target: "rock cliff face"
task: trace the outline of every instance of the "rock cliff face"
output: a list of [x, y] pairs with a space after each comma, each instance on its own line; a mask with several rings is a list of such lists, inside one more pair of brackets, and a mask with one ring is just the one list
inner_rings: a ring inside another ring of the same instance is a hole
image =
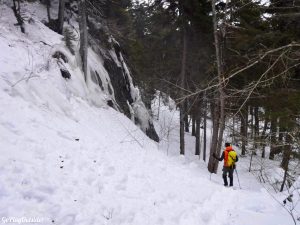
[[129, 81], [127, 77], [124, 73], [122, 69], [122, 67], [117, 66], [117, 65], [112, 58], [108, 58], [104, 59], [104, 66], [106, 70], [107, 70], [111, 80], [112, 85], [114, 88], [115, 98], [118, 104], [121, 108], [121, 110], [126, 116], [131, 117], [131, 113], [128, 104], [132, 104], [133, 100], [130, 91], [130, 85]]
[[154, 128], [151, 116], [150, 115], [143, 102], [138, 88], [134, 86], [130, 73], [124, 60], [120, 48], [119, 44], [112, 40], [113, 44], [113, 48], [108, 56], [104, 60], [104, 66], [108, 73], [114, 90], [115, 101], [116, 101], [119, 107], [118, 107], [125, 115], [133, 120], [146, 134], [149, 137], [158, 143], [159, 139], [158, 136]]
[[[131, 74], [123, 58], [121, 47], [117, 41], [113, 37], [108, 35], [108, 29], [104, 29], [102, 25], [94, 21], [89, 23], [89, 29], [90, 37], [89, 44], [93, 50], [102, 60], [102, 64], [108, 75], [110, 80], [109, 83], [113, 90], [108, 89], [109, 93], [107, 94], [112, 96], [112, 99], [107, 101], [108, 105], [124, 113], [128, 117], [144, 131], [146, 135], [158, 143], [159, 138], [154, 128], [152, 119], [144, 103], [143, 103], [139, 89], [135, 86], [131, 76]], [[99, 80], [99, 85], [107, 82], [102, 80], [100, 76], [95, 72], [97, 79], [94, 78], [92, 64], [90, 70], [92, 80]]]

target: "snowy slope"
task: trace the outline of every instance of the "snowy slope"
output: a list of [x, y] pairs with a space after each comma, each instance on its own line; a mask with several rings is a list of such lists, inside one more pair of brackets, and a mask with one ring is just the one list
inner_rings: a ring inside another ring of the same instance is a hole
[[[71, 69], [73, 77], [67, 81], [61, 77], [56, 61], [49, 56], [53, 46], [61, 45], [61, 37], [48, 29], [37, 20], [32, 24], [27, 24], [26, 29], [31, 32], [23, 35], [14, 24], [14, 18], [8, 7], [0, 6], [0, 13], [0, 137], [0, 217], [3, 223], [15, 221], [17, 223], [32, 218], [38, 218], [41, 224], [78, 225], [108, 224], [121, 225], [171, 225], [175, 224], [188, 225], [286, 225], [293, 224], [289, 214], [265, 191], [259, 188], [250, 190], [249, 186], [258, 185], [254, 178], [248, 175], [247, 186], [242, 190], [225, 189], [221, 184], [220, 174], [214, 175], [211, 182], [205, 164], [191, 157], [166, 156], [166, 146], [158, 146], [125, 116], [101, 103], [102, 99], [93, 99], [84, 84], [81, 72], [75, 65]], [[178, 118], [174, 115], [171, 143], [174, 152], [179, 148], [175, 138], [178, 131]], [[165, 110], [165, 117], [171, 118], [172, 112]], [[189, 137], [191, 147], [193, 138]], [[45, 45], [43, 41], [52, 46]]]

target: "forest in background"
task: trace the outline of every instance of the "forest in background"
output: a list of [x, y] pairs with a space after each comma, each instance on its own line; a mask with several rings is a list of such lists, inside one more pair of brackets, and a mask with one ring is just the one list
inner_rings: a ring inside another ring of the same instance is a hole
[[[281, 161], [281, 167], [285, 170], [284, 179], [279, 190], [283, 191], [286, 179], [290, 185], [299, 166], [293, 166], [289, 174], [289, 163], [291, 159], [298, 165], [300, 156], [299, 152], [300, 68], [300, 0], [276, 0], [264, 1], [244, 0], [218, 1], [196, 0], [180, 1], [156, 0], [152, 1], [136, 2], [128, 5], [128, 21], [126, 26], [120, 24], [123, 28], [128, 27], [125, 35], [119, 37], [124, 39], [123, 46], [136, 79], [144, 91], [145, 101], [149, 102], [155, 90], [162, 90], [176, 100], [181, 113], [180, 126], [180, 154], [185, 154], [184, 133], [189, 131], [190, 125], [192, 135], [196, 137], [195, 155], [199, 155], [202, 150], [205, 161], [206, 142], [210, 141], [210, 156], [214, 153], [220, 154], [223, 147], [224, 141], [229, 141], [241, 148], [241, 155], [251, 157], [255, 155], [272, 160], [276, 159]], [[206, 129], [207, 119], [213, 120], [212, 140], [207, 140]], [[218, 163], [214, 158], [209, 157], [208, 171], [215, 173], [218, 167]], [[223, 140], [225, 128], [232, 135], [230, 140]], [[203, 128], [204, 135], [200, 137], [200, 128]]]
[[[250, 1], [221, 1], [191, 0], [189, 1], [155, 1], [134, 5], [132, 9], [133, 23], [134, 30], [136, 35], [129, 50], [128, 57], [133, 64], [140, 81], [144, 82], [145, 89], [149, 89], [148, 94], [155, 89], [162, 90], [176, 99], [181, 112], [180, 154], [185, 154], [184, 141], [184, 131], [189, 131], [189, 124], [192, 124], [192, 133], [196, 138], [195, 155], [200, 154], [199, 145], [200, 141], [199, 130], [203, 126], [205, 131], [207, 117], [213, 121], [213, 125], [210, 155], [214, 153], [220, 154], [224, 143], [223, 137], [225, 128], [231, 135], [232, 139], [226, 140], [240, 147], [242, 156], [247, 155], [251, 156], [259, 154], [262, 158], [276, 159], [281, 160], [281, 166], [285, 171], [284, 180], [280, 189], [283, 190], [286, 179], [292, 178], [295, 171], [288, 172], [290, 158], [299, 163], [299, 120], [300, 98], [299, 86], [300, 70], [299, 62], [300, 58], [300, 1]], [[214, 158], [210, 156], [208, 166], [209, 172], [216, 172], [218, 165]], [[202, 151], [206, 152], [206, 136], [204, 132], [203, 139], [204, 145]]]

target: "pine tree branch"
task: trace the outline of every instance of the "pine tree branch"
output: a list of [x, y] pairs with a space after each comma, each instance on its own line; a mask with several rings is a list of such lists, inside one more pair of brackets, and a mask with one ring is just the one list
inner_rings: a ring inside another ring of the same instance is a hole
[[266, 51], [265, 53], [258, 57], [249, 61], [252, 61], [247, 65], [246, 66], [231, 73], [230, 75], [223, 79], [223, 81], [209, 86], [203, 89], [198, 90], [195, 92], [185, 96], [184, 96], [178, 99], [188, 98], [203, 92], [213, 89], [217, 88], [221, 85], [222, 85], [226, 82], [227, 82], [234, 77], [247, 70], [251, 68], [260, 63], [264, 59], [268, 56], [274, 53], [287, 49], [295, 47], [300, 47], [300, 43], [290, 43], [290, 44], [273, 49]]

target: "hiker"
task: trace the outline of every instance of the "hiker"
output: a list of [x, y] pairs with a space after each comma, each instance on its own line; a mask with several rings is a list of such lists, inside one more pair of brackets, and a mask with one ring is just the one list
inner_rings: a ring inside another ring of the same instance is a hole
[[230, 186], [233, 186], [233, 175], [235, 167], [235, 162], [239, 161], [238, 160], [238, 157], [236, 152], [233, 149], [230, 143], [225, 143], [225, 149], [222, 154], [220, 158], [215, 155], [217, 154], [213, 153], [213, 157], [218, 160], [220, 161], [224, 160], [223, 173], [222, 177], [223, 177], [224, 182], [224, 186], [228, 186], [227, 177], [227, 173], [230, 180]]

